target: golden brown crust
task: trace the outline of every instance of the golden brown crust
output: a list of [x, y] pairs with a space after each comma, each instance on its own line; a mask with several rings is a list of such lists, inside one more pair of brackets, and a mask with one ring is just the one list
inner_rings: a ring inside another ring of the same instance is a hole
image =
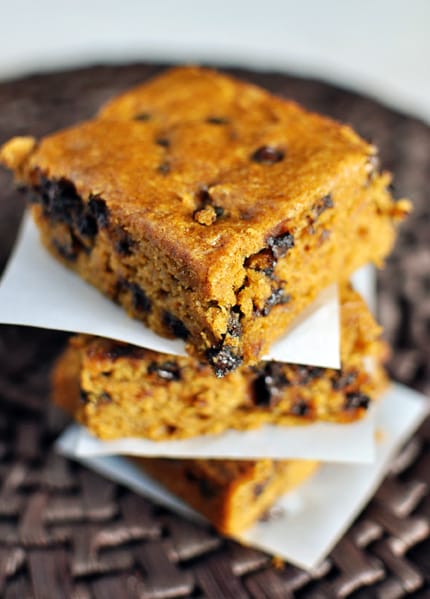
[[[387, 189], [389, 175], [376, 173], [372, 163], [375, 150], [348, 127], [302, 109], [263, 90], [211, 71], [191, 67], [173, 70], [109, 103], [97, 119], [44, 138], [24, 164], [20, 158], [17, 175], [39, 192], [39, 204], [32, 209], [46, 246], [58, 257], [161, 334], [186, 335], [192, 348], [211, 362], [220, 377], [243, 363], [255, 363], [323, 287], [336, 280], [347, 278], [355, 268], [370, 260], [380, 264], [392, 245], [395, 233], [394, 222], [408, 210], [408, 203], [396, 207]], [[231, 319], [239, 316], [240, 324], [231, 334]], [[269, 253], [270, 265], [261, 268], [261, 258]]]
[[242, 367], [220, 380], [216, 378], [209, 367], [190, 357], [169, 356], [106, 339], [81, 335], [73, 338], [67, 351], [57, 367], [54, 384], [54, 402], [70, 410], [69, 393], [57, 380], [72, 375], [74, 386], [78, 380], [83, 401], [71, 410], [75, 417], [94, 434], [104, 439], [127, 437], [146, 437], [154, 440], [187, 438], [207, 434], [216, 434], [231, 428], [242, 430], [256, 428], [268, 423], [279, 425], [304, 424], [319, 420], [349, 422], [361, 417], [366, 413], [368, 403], [379, 395], [387, 383], [383, 365], [387, 355], [387, 346], [380, 338], [380, 330], [357, 293], [344, 285], [341, 296], [342, 334], [342, 371], [268, 362], [252, 367]]

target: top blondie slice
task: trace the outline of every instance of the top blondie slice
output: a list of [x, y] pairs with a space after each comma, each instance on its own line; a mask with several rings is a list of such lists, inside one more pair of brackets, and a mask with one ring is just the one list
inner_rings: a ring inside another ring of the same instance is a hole
[[49, 136], [38, 142], [32, 138], [14, 138], [2, 148], [1, 160], [14, 170], [17, 178], [31, 190], [32, 210], [44, 243], [53, 254], [162, 335], [182, 337], [188, 341], [188, 349], [211, 363], [219, 377], [242, 365], [255, 363], [322, 289], [334, 281], [346, 280], [355, 269], [370, 260], [379, 266], [393, 244], [396, 224], [410, 209], [407, 201], [394, 203], [388, 190], [390, 176], [377, 170], [376, 150], [347, 127], [276, 97], [259, 88], [207, 69], [184, 67], [166, 71], [158, 77], [112, 100], [101, 110], [97, 118]]

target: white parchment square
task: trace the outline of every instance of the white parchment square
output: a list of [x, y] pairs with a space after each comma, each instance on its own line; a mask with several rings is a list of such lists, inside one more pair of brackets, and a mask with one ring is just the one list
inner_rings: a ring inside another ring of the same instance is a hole
[[73, 425], [76, 455], [83, 456], [125, 455], [180, 458], [245, 459], [257, 459], [263, 457], [275, 459], [315, 459], [328, 462], [368, 463], [373, 461], [375, 453], [374, 431], [375, 427], [373, 406], [362, 420], [347, 424], [321, 422], [299, 426], [279, 426], [267, 425], [254, 430], [246, 431], [229, 430], [217, 435], [206, 435], [182, 440], [158, 441], [136, 438], [128, 438], [109, 441], [102, 441], [89, 433], [87, 429], [77, 424]]

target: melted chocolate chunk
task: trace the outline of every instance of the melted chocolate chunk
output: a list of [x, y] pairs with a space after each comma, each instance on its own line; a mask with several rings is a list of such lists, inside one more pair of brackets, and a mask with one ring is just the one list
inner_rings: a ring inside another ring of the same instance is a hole
[[261, 146], [251, 155], [251, 159], [255, 162], [266, 165], [269, 165], [282, 161], [285, 155], [284, 151], [274, 147], [270, 146]]
[[243, 361], [242, 357], [236, 353], [236, 349], [234, 347], [227, 345], [223, 345], [223, 341], [217, 345], [210, 348], [206, 351], [206, 358], [212, 367], [215, 374], [218, 378], [220, 378], [233, 371], [241, 365]]
[[272, 395], [271, 388], [270, 384], [266, 384], [266, 375], [263, 374], [254, 380], [253, 385], [253, 393], [254, 401], [255, 405], [265, 407], [270, 407]]
[[[60, 222], [66, 224], [69, 228], [70, 234], [76, 233], [75, 242], [78, 242], [76, 235], [82, 240], [87, 237], [92, 242], [98, 231], [98, 221], [89, 204], [85, 205], [80, 197], [77, 193], [74, 184], [64, 178], [57, 180], [49, 180], [42, 176], [41, 181], [37, 189], [39, 196], [38, 200], [43, 209], [44, 215], [53, 222]], [[62, 247], [58, 249], [66, 259], [73, 260], [74, 249]], [[85, 247], [81, 244], [80, 249], [84, 249], [89, 253], [91, 247]]]
[[128, 286], [132, 295], [132, 299], [133, 305], [135, 309], [141, 312], [149, 312], [151, 308], [151, 301], [147, 296], [142, 288], [136, 283], [132, 283], [128, 285]]
[[198, 190], [196, 194], [197, 199], [201, 206], [202, 207], [213, 204], [213, 199], [210, 194], [208, 187], [209, 186], [204, 186]]
[[89, 400], [89, 396], [88, 392], [81, 388], [79, 394], [80, 403], [87, 404]]
[[283, 291], [280, 287], [279, 289], [274, 290], [266, 301], [263, 309], [261, 312], [262, 316], [268, 316], [274, 306], [286, 304], [290, 302], [291, 296]]
[[331, 194], [328, 194], [322, 198], [317, 202], [316, 202], [312, 208], [312, 212], [314, 220], [315, 220], [325, 211], [330, 208], [334, 208], [334, 202], [333, 202]]
[[88, 202], [88, 208], [90, 213], [96, 220], [98, 227], [103, 228], [108, 226], [109, 218], [109, 212], [105, 201], [101, 198], [97, 196], [91, 196]]
[[148, 373], [155, 373], [160, 378], [167, 381], [177, 381], [181, 379], [181, 373], [179, 365], [173, 361], [166, 361], [161, 363], [155, 362], [151, 362], [148, 368]]
[[273, 407], [278, 403], [282, 389], [290, 384], [284, 372], [284, 368], [280, 362], [266, 362], [263, 372], [253, 381], [253, 396], [255, 405], [263, 407]]
[[170, 329], [174, 336], [185, 340], [189, 337], [189, 332], [181, 320], [176, 317], [168, 312], [164, 312], [163, 322], [166, 327]]
[[272, 250], [273, 256], [277, 259], [284, 257], [287, 254], [288, 250], [294, 247], [294, 237], [290, 232], [286, 232], [278, 236], [272, 236], [268, 237], [267, 242], [268, 247]]
[[367, 409], [368, 406], [371, 400], [368, 396], [362, 393], [358, 392], [346, 393], [345, 406], [345, 410], [353, 410], [361, 408]]
[[57, 180], [50, 180], [42, 176], [39, 186], [37, 188], [40, 194], [40, 202], [43, 208], [44, 214], [54, 222], [61, 222], [73, 226], [81, 214], [83, 209], [83, 203], [76, 191], [75, 186], [71, 182], [64, 178]]
[[332, 388], [336, 390], [342, 390], [351, 385], [356, 381], [357, 377], [357, 372], [351, 372], [343, 373], [342, 371], [338, 371], [335, 375], [333, 379], [331, 380]]
[[207, 123], [217, 125], [225, 125], [229, 123], [229, 121], [228, 119], [224, 117], [215, 116], [211, 116], [206, 119], [206, 121]]

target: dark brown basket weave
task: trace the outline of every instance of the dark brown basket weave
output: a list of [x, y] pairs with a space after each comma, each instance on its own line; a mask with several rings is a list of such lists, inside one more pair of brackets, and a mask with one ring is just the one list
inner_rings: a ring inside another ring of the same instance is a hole
[[[275, 569], [270, 557], [217, 536], [213, 531], [190, 523], [83, 468], [54, 454], [51, 443], [65, 425], [64, 417], [48, 404], [49, 366], [65, 339], [65, 334], [13, 327], [2, 327], [0, 345], [0, 597], [21, 599], [100, 598], [148, 598], [205, 597], [214, 599], [313, 597], [377, 597], [385, 599], [407, 596], [430, 597], [430, 420], [425, 424], [392, 465], [391, 472], [366, 511], [312, 576], [290, 565]], [[305, 105], [353, 124], [362, 134], [380, 146], [383, 165], [395, 172], [396, 195], [406, 194], [414, 200], [415, 212], [402, 230], [398, 246], [380, 278], [380, 318], [395, 349], [391, 364], [393, 377], [426, 392], [430, 391], [430, 129], [416, 120], [391, 111], [373, 101], [323, 83], [302, 80], [281, 75], [236, 72], [278, 93], [295, 98]], [[13, 135], [30, 133], [38, 136], [92, 115], [108, 97], [156, 72], [160, 67], [136, 65], [124, 67], [103, 67], [32, 77], [0, 85], [0, 143]], [[0, 261], [4, 266], [24, 204], [4, 170], [0, 174]]]

